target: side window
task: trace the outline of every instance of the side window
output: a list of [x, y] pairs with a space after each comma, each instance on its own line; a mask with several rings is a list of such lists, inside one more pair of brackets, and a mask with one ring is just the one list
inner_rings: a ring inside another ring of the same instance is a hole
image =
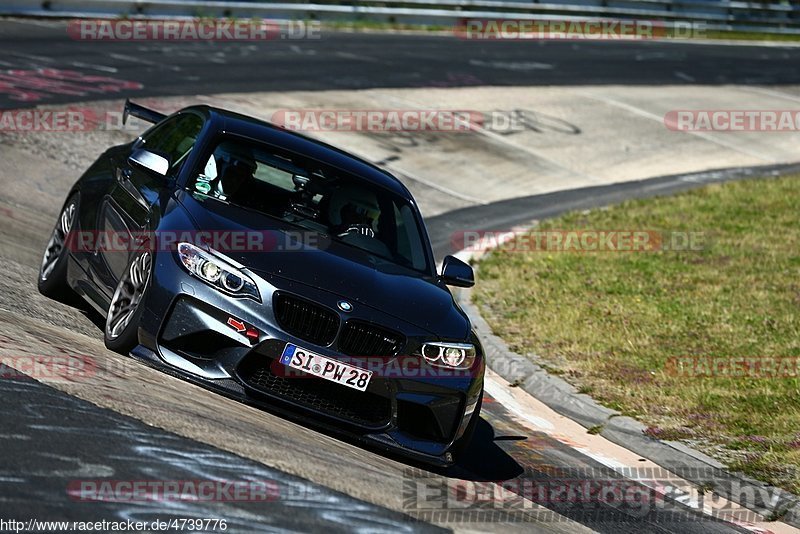
[[169, 176], [176, 176], [189, 154], [203, 125], [203, 121], [199, 116], [189, 113], [172, 118], [157, 127], [143, 136], [143, 148], [162, 155], [169, 159], [170, 167]]

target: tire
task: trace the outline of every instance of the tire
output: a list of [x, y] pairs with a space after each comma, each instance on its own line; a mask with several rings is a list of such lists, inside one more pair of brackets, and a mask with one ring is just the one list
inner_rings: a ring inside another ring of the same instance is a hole
[[113, 351], [127, 355], [138, 343], [138, 328], [143, 311], [145, 298], [152, 276], [152, 268], [153, 258], [151, 252], [146, 251], [134, 258], [120, 279], [116, 288], [107, 312], [104, 330], [104, 341], [107, 348]]
[[39, 292], [44, 296], [67, 303], [77, 300], [75, 294], [67, 283], [68, 244], [70, 231], [74, 229], [78, 214], [79, 206], [79, 199], [77, 194], [73, 194], [66, 201], [43, 253], [37, 284]]
[[453, 445], [450, 450], [453, 456], [456, 461], [463, 458], [469, 447], [476, 429], [480, 416], [484, 391], [482, 387], [479, 399], [471, 418], [463, 434]]

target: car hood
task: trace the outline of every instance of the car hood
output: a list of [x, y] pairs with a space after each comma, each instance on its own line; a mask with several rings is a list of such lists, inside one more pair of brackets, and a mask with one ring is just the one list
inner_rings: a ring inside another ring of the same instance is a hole
[[470, 324], [465, 314], [455, 303], [447, 287], [436, 278], [418, 273], [382, 260], [359, 249], [330, 240], [310, 246], [304, 245], [295, 239], [302, 231], [277, 219], [210, 199], [205, 199], [183, 192], [179, 197], [179, 201], [189, 214], [200, 232], [250, 232], [263, 234], [263, 247], [232, 246], [219, 251], [266, 278], [278, 277], [328, 291], [344, 299], [372, 308], [381, 314], [387, 314], [423, 329], [442, 339], [465, 340], [470, 336]]

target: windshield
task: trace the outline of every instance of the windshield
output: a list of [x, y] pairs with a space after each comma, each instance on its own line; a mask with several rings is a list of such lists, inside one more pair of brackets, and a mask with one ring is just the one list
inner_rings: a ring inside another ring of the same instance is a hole
[[279, 151], [272, 147], [237, 140], [227, 139], [219, 143], [208, 158], [204, 168], [190, 183], [190, 188], [196, 193], [261, 213], [330, 237], [335, 240], [401, 266], [428, 273], [429, 267], [423, 239], [414, 208], [403, 198], [366, 181], [315, 161]]

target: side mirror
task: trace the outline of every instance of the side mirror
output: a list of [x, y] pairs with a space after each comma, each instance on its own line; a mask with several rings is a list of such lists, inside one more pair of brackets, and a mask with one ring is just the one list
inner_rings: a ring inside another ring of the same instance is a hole
[[169, 161], [164, 157], [144, 149], [138, 149], [133, 151], [128, 160], [130, 164], [139, 167], [163, 177], [166, 176], [169, 169]]
[[460, 287], [470, 287], [474, 286], [474, 274], [473, 270], [469, 265], [455, 257], [449, 255], [444, 258], [442, 267], [441, 280], [448, 285]]

